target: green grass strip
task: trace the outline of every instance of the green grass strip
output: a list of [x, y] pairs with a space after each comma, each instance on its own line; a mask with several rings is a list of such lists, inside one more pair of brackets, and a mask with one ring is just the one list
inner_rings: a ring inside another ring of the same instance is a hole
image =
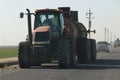
[[12, 48], [11, 47], [9, 48], [0, 48], [0, 58], [6, 58], [17, 57], [18, 56], [17, 52], [18, 52], [16, 47]]

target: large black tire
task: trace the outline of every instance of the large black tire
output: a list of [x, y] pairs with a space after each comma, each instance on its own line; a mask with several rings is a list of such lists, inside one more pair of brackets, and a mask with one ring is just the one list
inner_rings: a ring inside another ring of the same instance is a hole
[[71, 39], [69, 40], [70, 48], [70, 66], [75, 66], [77, 63], [77, 55], [76, 46], [74, 45], [76, 45], [74, 41]]
[[58, 63], [60, 68], [66, 68], [70, 67], [70, 48], [69, 41], [68, 40], [60, 39], [62, 40], [58, 40], [57, 47], [56, 46], [57, 50], [58, 58]]
[[96, 47], [96, 41], [93, 39], [91, 39], [91, 49], [92, 47], [91, 51], [92, 55], [91, 53], [91, 59], [94, 63], [96, 60], [96, 52], [97, 54]]
[[91, 43], [90, 45], [90, 40], [86, 38], [79, 38], [77, 41], [77, 51], [78, 59], [78, 63], [84, 63], [82, 64], [87, 63], [89, 63], [91, 60], [91, 45], [90, 47]]
[[27, 42], [21, 42], [19, 43], [18, 54], [18, 59], [20, 68], [30, 68], [30, 52], [29, 54], [30, 50], [30, 46], [29, 42], [25, 41]]

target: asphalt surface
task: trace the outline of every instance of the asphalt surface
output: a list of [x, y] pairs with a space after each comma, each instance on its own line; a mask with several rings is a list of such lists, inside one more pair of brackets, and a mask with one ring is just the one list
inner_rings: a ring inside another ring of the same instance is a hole
[[10, 73], [1, 74], [0, 76], [0, 80], [120, 80], [120, 48], [115, 48], [117, 49], [113, 49], [110, 53], [102, 52], [97, 54], [97, 61], [95, 63], [87, 64], [79, 64], [75, 67], [72, 67], [68, 69], [60, 69], [56, 66], [52, 65], [54, 66], [42, 67], [43, 68], [39, 67], [30, 69], [20, 69], [16, 71], [8, 72]]

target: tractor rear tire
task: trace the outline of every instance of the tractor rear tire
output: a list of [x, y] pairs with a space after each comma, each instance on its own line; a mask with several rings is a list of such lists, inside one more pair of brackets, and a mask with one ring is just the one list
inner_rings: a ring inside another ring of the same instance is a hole
[[70, 65], [70, 48], [69, 41], [68, 40], [60, 39], [62, 40], [58, 40], [57, 47], [56, 46], [58, 55], [58, 60], [59, 64], [58, 62], [60, 68], [68, 68]]
[[21, 42], [19, 43], [18, 54], [18, 59], [20, 68], [30, 68], [29, 54], [31, 53], [29, 53], [30, 49], [29, 46], [30, 48], [29, 43], [30, 42], [25, 41], [27, 42]]
[[78, 58], [78, 63], [82, 63], [85, 64], [90, 62], [91, 60], [91, 51], [90, 40], [86, 38], [79, 38], [77, 42], [78, 46], [77, 44], [78, 48], [77, 52]]
[[91, 54], [91, 59], [93, 62], [96, 61], [96, 52], [97, 54], [96, 47], [96, 41], [93, 39], [91, 39], [91, 49], [92, 47], [91, 51], [92, 55]]

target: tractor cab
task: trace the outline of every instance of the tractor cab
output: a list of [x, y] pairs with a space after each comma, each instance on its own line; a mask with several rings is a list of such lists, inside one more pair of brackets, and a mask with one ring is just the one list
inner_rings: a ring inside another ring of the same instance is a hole
[[41, 53], [45, 53], [49, 55], [50, 55], [50, 53], [52, 54], [54, 50], [50, 48], [54, 48], [55, 44], [56, 43], [58, 38], [59, 38], [62, 33], [64, 28], [64, 24], [63, 13], [60, 11], [52, 9], [44, 9], [42, 10], [36, 10], [34, 16], [35, 14], [34, 27], [33, 33], [32, 36], [33, 41], [32, 39], [33, 46], [34, 52], [35, 53], [39, 53], [37, 54]]
[[61, 11], [57, 10], [49, 9], [45, 9], [43, 10], [36, 10], [35, 13], [34, 30], [34, 31], [41, 32], [45, 32], [47, 29], [49, 31], [52, 38], [54, 38], [60, 36], [61, 32], [63, 31], [64, 25], [63, 15]]

